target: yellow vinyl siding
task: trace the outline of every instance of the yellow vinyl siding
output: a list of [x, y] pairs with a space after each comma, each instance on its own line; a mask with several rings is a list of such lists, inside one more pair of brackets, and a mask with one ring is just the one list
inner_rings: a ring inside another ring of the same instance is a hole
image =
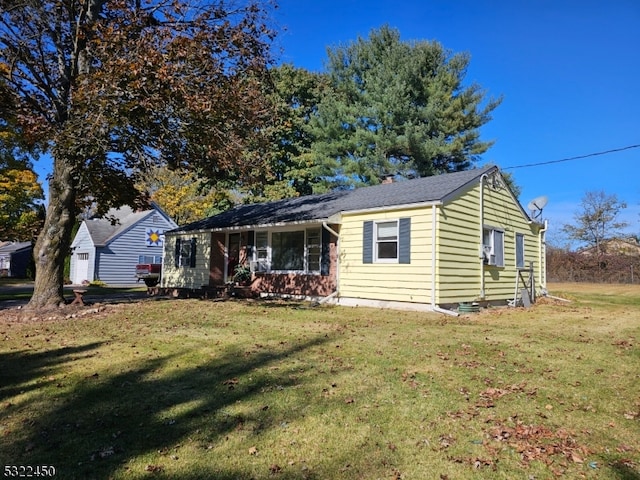
[[[345, 214], [342, 218], [340, 245], [340, 296], [347, 297], [391, 301], [430, 303], [431, 285], [431, 207], [424, 207], [417, 209], [408, 209], [382, 212]], [[411, 218], [411, 264], [381, 263], [364, 264], [362, 260], [363, 252], [363, 222], [368, 221], [395, 220], [401, 218]]]
[[515, 291], [515, 282], [517, 274], [516, 263], [516, 233], [524, 234], [525, 252], [525, 268], [529, 268], [530, 262], [533, 262], [534, 271], [536, 275], [540, 267], [537, 257], [538, 246], [537, 230], [534, 224], [530, 224], [514, 201], [509, 191], [505, 188], [495, 189], [488, 185], [484, 189], [485, 219], [483, 224], [503, 228], [505, 232], [504, 239], [504, 256], [505, 264], [504, 268], [485, 267], [485, 292], [487, 300], [498, 298], [513, 298]]
[[[163, 287], [179, 288], [190, 288], [197, 289], [209, 284], [209, 273], [211, 249], [211, 232], [193, 232], [193, 233], [178, 235], [167, 235], [165, 239], [162, 284]], [[184, 241], [189, 241], [193, 238], [196, 238], [196, 266], [193, 268], [187, 266], [179, 267], [175, 267], [175, 247], [177, 237]]]
[[437, 239], [437, 267], [436, 282], [438, 286], [436, 298], [436, 304], [448, 304], [474, 300], [478, 297], [480, 288], [480, 261], [479, 254], [480, 250], [479, 211], [479, 190], [477, 186], [455, 198], [449, 201], [439, 210], [436, 239]]
[[483, 225], [504, 231], [504, 267], [482, 265], [480, 261], [481, 238], [480, 233], [480, 185], [476, 184], [471, 190], [446, 203], [441, 212], [437, 236], [438, 250], [437, 273], [438, 292], [436, 303], [447, 304], [481, 300], [481, 286], [480, 277], [481, 271], [484, 279], [484, 300], [491, 301], [512, 299], [515, 291], [516, 267], [516, 233], [524, 234], [525, 268], [529, 268], [529, 262], [533, 262], [537, 280], [539, 273], [537, 228], [530, 223], [506, 187], [497, 188], [485, 183], [483, 195]]
[[[435, 208], [436, 216], [436, 255], [435, 304], [444, 305], [481, 300], [481, 274], [484, 281], [484, 301], [505, 301], [514, 297], [516, 273], [515, 234], [524, 234], [526, 268], [532, 260], [538, 277], [538, 240], [536, 227], [530, 224], [507, 188], [498, 188], [485, 184], [483, 199], [483, 226], [491, 227], [504, 232], [504, 267], [483, 265], [481, 257], [482, 229], [480, 218], [480, 185], [476, 184]], [[424, 206], [418, 208], [371, 213], [345, 213], [342, 218], [340, 252], [340, 296], [345, 297], [390, 301], [431, 303], [432, 281], [432, 206]], [[364, 264], [362, 260], [363, 246], [363, 222], [398, 219], [403, 217], [411, 217], [411, 263], [407, 265], [383, 263]]]

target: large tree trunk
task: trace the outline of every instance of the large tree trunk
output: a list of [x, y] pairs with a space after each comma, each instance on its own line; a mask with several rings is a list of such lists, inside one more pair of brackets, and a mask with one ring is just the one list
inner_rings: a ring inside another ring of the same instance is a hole
[[36, 276], [33, 295], [29, 304], [29, 308], [41, 308], [60, 305], [63, 301], [64, 265], [71, 243], [71, 237], [75, 216], [75, 185], [71, 163], [64, 159], [54, 159], [54, 171], [49, 183], [49, 197], [44, 226], [35, 246], [34, 257], [36, 268]]

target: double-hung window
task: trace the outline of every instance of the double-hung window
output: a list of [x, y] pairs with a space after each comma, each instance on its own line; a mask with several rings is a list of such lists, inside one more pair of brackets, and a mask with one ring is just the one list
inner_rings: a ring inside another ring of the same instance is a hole
[[138, 263], [141, 264], [161, 264], [162, 262], [162, 256], [160, 255], [139, 255], [138, 258]]
[[395, 220], [371, 221], [363, 221], [363, 263], [390, 263], [409, 264], [411, 255], [411, 218], [402, 218]]
[[306, 229], [306, 271], [311, 272], [319, 272], [321, 268], [322, 242], [321, 231], [318, 227], [317, 229]]
[[376, 262], [398, 262], [398, 221], [394, 220], [375, 223], [375, 248], [374, 250]]
[[270, 270], [269, 257], [268, 232], [264, 231], [259, 231], [261, 232], [256, 232], [255, 239], [255, 258], [256, 262], [254, 270], [258, 272], [265, 272]]
[[177, 238], [175, 246], [174, 261], [175, 267], [185, 267], [194, 268], [196, 265], [196, 238], [186, 239]]

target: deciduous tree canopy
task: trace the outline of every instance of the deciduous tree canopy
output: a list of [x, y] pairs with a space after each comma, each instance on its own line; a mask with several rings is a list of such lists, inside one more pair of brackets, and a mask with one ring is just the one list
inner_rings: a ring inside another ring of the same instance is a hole
[[265, 20], [262, 3], [250, 1], [232, 6], [220, 0], [151, 0], [144, 2], [137, 0], [0, 0], [0, 72], [15, 101], [14, 112], [26, 137], [49, 147], [54, 163], [50, 183], [46, 221], [35, 250], [37, 277], [31, 305], [36, 307], [59, 303], [62, 299], [63, 264], [69, 248], [72, 225], [79, 207], [86, 198], [96, 203], [101, 211], [123, 204], [141, 205], [145, 200], [134, 187], [151, 164], [189, 169], [208, 179], [239, 178], [256, 171], [259, 158], [252, 158], [264, 122], [270, 117], [262, 83], [270, 59], [269, 47], [272, 34]]
[[603, 191], [588, 191], [582, 198], [579, 208], [574, 214], [574, 224], [564, 224], [563, 231], [568, 237], [585, 245], [595, 247], [598, 253], [602, 253], [601, 248], [603, 241], [607, 239], [615, 238], [621, 235], [621, 230], [627, 227], [628, 223], [617, 220], [619, 213], [627, 206], [624, 201], [620, 201], [615, 194], [608, 195]]
[[31, 241], [36, 238], [42, 226], [44, 211], [40, 201], [44, 199], [43, 191], [27, 154], [35, 146], [24, 143], [25, 137], [19, 129], [15, 117], [12, 113], [15, 105], [14, 98], [6, 88], [4, 82], [0, 82], [0, 240]]
[[43, 215], [42, 205], [38, 201], [44, 198], [43, 191], [35, 173], [26, 165], [0, 158], [0, 240], [31, 241], [37, 236], [42, 225]]
[[149, 171], [145, 178], [145, 182], [139, 186], [140, 190], [146, 190], [151, 200], [159, 205], [178, 225], [182, 225], [199, 220], [215, 213], [233, 206], [238, 200], [232, 197], [232, 190], [220, 186], [216, 188], [209, 185], [206, 179], [199, 178], [195, 172], [182, 170], [172, 170], [166, 167], [159, 167]]
[[264, 131], [268, 139], [267, 148], [262, 154], [269, 167], [262, 172], [262, 182], [251, 186], [245, 200], [249, 201], [270, 200], [309, 194], [317, 192], [322, 175], [321, 165], [317, 163], [312, 151], [312, 146], [315, 140], [310, 125], [311, 118], [316, 114], [318, 105], [329, 88], [326, 75], [307, 71], [289, 64], [285, 64], [270, 69], [270, 73], [272, 90], [270, 94], [275, 110], [274, 122]]

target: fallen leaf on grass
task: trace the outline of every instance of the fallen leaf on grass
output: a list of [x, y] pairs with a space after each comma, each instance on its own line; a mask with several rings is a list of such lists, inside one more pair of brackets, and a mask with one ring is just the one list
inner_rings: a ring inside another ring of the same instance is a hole
[[164, 467], [160, 465], [152, 465], [150, 464], [145, 467], [145, 471], [151, 472], [154, 473], [159, 473], [163, 471], [164, 471]]
[[441, 435], [439, 438], [440, 444], [442, 449], [446, 449], [447, 448], [452, 444], [454, 443], [455, 439], [453, 436], [449, 435]]
[[561, 456], [576, 463], [584, 463], [583, 456], [589, 454], [589, 450], [585, 447], [577, 444], [568, 431], [561, 429], [554, 431], [543, 425], [526, 425], [517, 421], [514, 427], [498, 424], [489, 432], [491, 439], [509, 444], [520, 454], [521, 460], [525, 465], [535, 460], [549, 464], [554, 463], [553, 456]]
[[224, 385], [228, 386], [229, 390], [233, 390], [235, 387], [239, 382], [238, 378], [234, 378], [236, 377], [229, 379], [224, 381], [223, 384]]
[[495, 465], [494, 461], [486, 459], [483, 459], [477, 458], [473, 461], [473, 465], [475, 469], [479, 469], [483, 467], [490, 467]]
[[634, 450], [634, 447], [624, 444], [622, 444], [617, 447], [616, 446], [616, 451], [622, 453], [626, 452], [630, 452]]

